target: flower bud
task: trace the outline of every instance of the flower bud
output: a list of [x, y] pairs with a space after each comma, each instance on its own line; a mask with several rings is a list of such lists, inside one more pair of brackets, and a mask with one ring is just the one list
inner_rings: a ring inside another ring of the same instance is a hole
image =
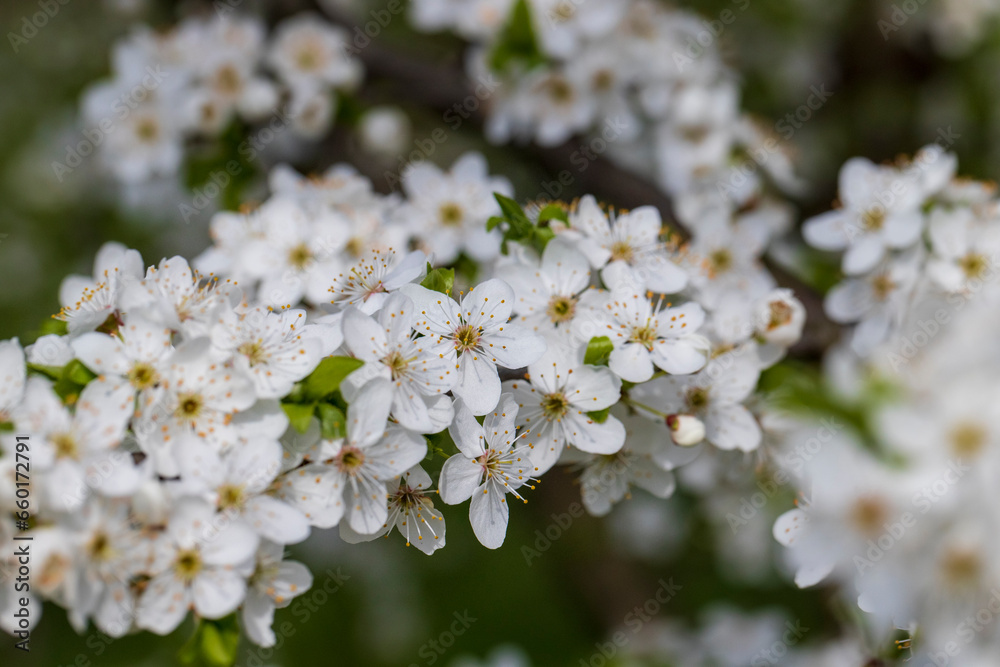
[[705, 436], [705, 427], [701, 420], [696, 417], [689, 415], [683, 415], [673, 414], [666, 417], [665, 421], [671, 432], [671, 436], [675, 444], [682, 446], [693, 446], [701, 442]]

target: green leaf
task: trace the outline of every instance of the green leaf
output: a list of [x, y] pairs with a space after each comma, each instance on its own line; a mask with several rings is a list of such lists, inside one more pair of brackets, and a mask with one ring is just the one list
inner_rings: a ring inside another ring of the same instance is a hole
[[337, 391], [342, 380], [348, 375], [362, 366], [364, 362], [356, 358], [344, 356], [331, 356], [323, 359], [318, 366], [303, 382], [303, 398], [308, 401], [317, 401]]
[[96, 374], [91, 371], [81, 362], [76, 358], [64, 367], [63, 377], [76, 384], [83, 386], [87, 385], [90, 381], [97, 377]]
[[500, 33], [490, 57], [490, 64], [493, 69], [499, 71], [504, 71], [513, 63], [517, 62], [529, 69], [545, 62], [545, 58], [539, 49], [534, 30], [530, 9], [527, 0], [517, 0], [512, 9], [506, 24]]
[[179, 660], [185, 665], [203, 665], [207, 667], [230, 667], [236, 663], [240, 632], [236, 613], [218, 620], [200, 619], [191, 638], [185, 644], [178, 653]]
[[303, 404], [282, 403], [282, 407], [286, 413], [292, 426], [300, 433], [305, 433], [309, 428], [312, 416], [316, 409], [316, 403]]
[[29, 363], [26, 364], [27, 370], [42, 374], [53, 380], [59, 380], [62, 376], [64, 367]]
[[38, 331], [38, 337], [51, 334], [62, 335], [66, 335], [68, 332], [68, 326], [66, 321], [57, 319], [55, 317], [51, 317], [43, 322]]
[[597, 365], [607, 365], [609, 357], [614, 348], [610, 338], [605, 336], [591, 338], [587, 347], [584, 359], [584, 364]]
[[322, 438], [332, 440], [340, 439], [344, 437], [346, 432], [346, 419], [344, 413], [335, 406], [328, 403], [322, 403], [317, 406], [320, 421]]
[[541, 210], [538, 215], [538, 223], [544, 223], [553, 220], [558, 220], [568, 223], [568, 214], [566, 210], [562, 205], [555, 203], [550, 203]]
[[445, 294], [450, 294], [454, 284], [455, 272], [453, 268], [444, 268], [432, 269], [429, 264], [427, 276], [419, 283], [425, 288]]
[[609, 407], [599, 411], [588, 412], [587, 415], [594, 421], [602, 425], [607, 419], [609, 415], [610, 411], [610, 407]]

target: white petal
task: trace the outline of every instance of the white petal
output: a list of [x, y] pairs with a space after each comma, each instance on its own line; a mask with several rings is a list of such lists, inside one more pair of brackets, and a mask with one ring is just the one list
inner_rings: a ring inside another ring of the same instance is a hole
[[470, 498], [480, 485], [483, 477], [483, 467], [460, 454], [456, 454], [448, 459], [442, 468], [439, 483], [439, 490], [442, 501], [451, 505], [461, 503]]
[[466, 351], [458, 357], [458, 380], [452, 389], [456, 397], [460, 398], [472, 413], [476, 415], [482, 415], [492, 410], [497, 405], [501, 392], [501, 383], [496, 366], [484, 356], [473, 351]]
[[760, 428], [752, 414], [744, 406], [737, 404], [720, 405], [710, 406], [705, 418], [706, 438], [719, 449], [730, 450], [737, 449], [747, 452], [756, 449], [761, 441], [761, 433]]
[[269, 496], [257, 496], [249, 501], [244, 517], [253, 530], [266, 539], [279, 544], [294, 544], [305, 540], [310, 532], [309, 523], [301, 512], [287, 504]]
[[172, 571], [167, 571], [153, 578], [140, 598], [136, 610], [136, 625], [159, 635], [166, 635], [173, 631], [185, 617], [191, 602], [190, 592], [185, 587], [182, 582], [175, 578]]
[[501, 491], [499, 485], [489, 484], [474, 491], [470, 508], [470, 520], [474, 533], [483, 546], [492, 549], [498, 548], [503, 544], [506, 534], [509, 515], [506, 499], [506, 494]]
[[195, 578], [192, 588], [192, 595], [195, 609], [201, 616], [211, 619], [216, 619], [225, 616], [235, 610], [242, 602], [246, 594], [246, 581], [242, 575], [234, 571], [216, 567], [206, 569]]
[[629, 382], [640, 383], [649, 380], [653, 373], [653, 364], [649, 352], [642, 344], [629, 342], [622, 346], [615, 348], [610, 354], [608, 366], [618, 377]]

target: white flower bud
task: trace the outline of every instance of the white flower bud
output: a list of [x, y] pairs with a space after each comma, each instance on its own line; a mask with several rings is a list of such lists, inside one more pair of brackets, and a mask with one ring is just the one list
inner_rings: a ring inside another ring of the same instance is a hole
[[361, 141], [365, 149], [373, 153], [384, 155], [394, 155], [405, 151], [410, 140], [411, 131], [409, 118], [400, 108], [384, 106], [371, 109], [362, 117], [359, 129]]
[[162, 484], [154, 480], [147, 480], [133, 495], [132, 505], [134, 517], [143, 524], [154, 525], [164, 523], [170, 511], [170, 504]]
[[790, 289], [783, 288], [774, 290], [764, 299], [759, 304], [757, 314], [758, 334], [767, 342], [787, 348], [795, 344], [801, 337], [805, 319], [805, 309], [799, 300], [795, 297]]
[[671, 436], [675, 444], [686, 447], [695, 445], [701, 442], [705, 436], [705, 427], [701, 420], [691, 415], [680, 415], [674, 414], [667, 417], [666, 422], [671, 431]]

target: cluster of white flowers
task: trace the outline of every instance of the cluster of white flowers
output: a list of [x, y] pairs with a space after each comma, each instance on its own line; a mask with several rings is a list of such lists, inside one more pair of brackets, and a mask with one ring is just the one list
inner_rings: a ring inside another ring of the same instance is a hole
[[[269, 37], [262, 21], [229, 13], [217, 13], [208, 18], [190, 18], [163, 34], [142, 26], [114, 46], [112, 53], [112, 79], [92, 85], [83, 95], [82, 118], [87, 139], [98, 150], [103, 162], [119, 181], [130, 184], [147, 182], [158, 176], [176, 177], [189, 145], [219, 136], [236, 117], [249, 124], [267, 121], [308, 139], [324, 135], [333, 122], [337, 104], [336, 90], [351, 90], [361, 81], [362, 67], [350, 53], [347, 33], [313, 14], [298, 15], [280, 23]], [[241, 157], [248, 158], [260, 150], [258, 146], [246, 142]]]
[[776, 459], [804, 492], [798, 507], [782, 515], [774, 525], [774, 535], [783, 545], [800, 587], [833, 580], [855, 595], [876, 637], [885, 638], [895, 627], [911, 634], [917, 664], [992, 664], [997, 652], [996, 618], [1000, 611], [1000, 573], [995, 555], [998, 520], [995, 481], [1000, 470], [1000, 430], [995, 403], [1000, 393], [995, 364], [1000, 360], [992, 334], [1000, 291], [996, 287], [1000, 217], [993, 185], [954, 178], [955, 158], [933, 145], [902, 165], [877, 166], [859, 158], [846, 163], [841, 173], [840, 196], [842, 208], [806, 222], [805, 239], [824, 249], [844, 249], [843, 268], [848, 277], [828, 294], [827, 308], [832, 318], [855, 323], [844, 346], [832, 349], [827, 358], [827, 378], [836, 401], [860, 416], [852, 422], [841, 420], [842, 429], [804, 419], [786, 423]]
[[[520, 208], [493, 188], [510, 191], [505, 181], [489, 175], [481, 155], [468, 154], [447, 173], [423, 164], [404, 173], [405, 196], [374, 194], [370, 183], [343, 165], [311, 180], [281, 166], [272, 173], [273, 197], [251, 211], [217, 214], [211, 223], [215, 244], [195, 261], [202, 273], [177, 256], [144, 269], [139, 253], [112, 242], [100, 249], [92, 276], [69, 276], [61, 288], [63, 333], [48, 334], [23, 350], [16, 338], [1, 345], [4, 497], [13, 496], [16, 452], [31, 448], [31, 490], [24, 514], [45, 576], [32, 591], [67, 608], [78, 630], [90, 621], [113, 637], [137, 628], [162, 634], [174, 630], [190, 609], [211, 620], [240, 609], [249, 638], [270, 645], [272, 612], [309, 587], [312, 578], [302, 565], [283, 561], [283, 546], [303, 541], [313, 528], [337, 527], [346, 542], [369, 541], [394, 529], [428, 555], [445, 544], [445, 525], [433, 495], [448, 505], [469, 502], [471, 527], [484, 546], [497, 549], [505, 540], [509, 498], [520, 499], [557, 462], [576, 466], [586, 509], [601, 516], [637, 485], [663, 498], [674, 492], [673, 469], [697, 457], [701, 440], [722, 450], [754, 450], [762, 439], [757, 419], [747, 406], [762, 368], [777, 361], [802, 332], [803, 308], [788, 290], [772, 289], [770, 278], [737, 239], [717, 237], [714, 259], [698, 258], [699, 241], [680, 247], [651, 206], [621, 213], [603, 208], [589, 195], [571, 205]], [[439, 250], [448, 264], [462, 251], [479, 258], [480, 282], [459, 293], [452, 291], [453, 269], [433, 268]], [[533, 240], [508, 238], [522, 222], [532, 230]], [[517, 216], [485, 231], [491, 213]], [[397, 254], [389, 242], [418, 250]]]
[[[653, 177], [663, 190], [675, 198], [678, 219], [692, 231], [699, 231], [705, 219], [766, 218], [775, 234], [791, 225], [792, 214], [772, 190], [792, 191], [800, 187], [782, 143], [740, 110], [740, 91], [736, 75], [721, 61], [719, 36], [749, 5], [738, 1], [715, 21], [650, 0], [605, 1], [557, 0], [418, 0], [412, 4], [412, 21], [418, 29], [432, 31], [451, 29], [476, 44], [467, 64], [472, 78], [499, 77], [500, 82], [487, 100], [487, 137], [493, 141], [532, 140], [543, 146], [559, 145], [582, 134], [572, 164], [581, 171], [602, 154], [627, 170]], [[540, 53], [535, 57], [510, 52], [514, 41], [524, 50], [525, 30], [534, 33]]]

